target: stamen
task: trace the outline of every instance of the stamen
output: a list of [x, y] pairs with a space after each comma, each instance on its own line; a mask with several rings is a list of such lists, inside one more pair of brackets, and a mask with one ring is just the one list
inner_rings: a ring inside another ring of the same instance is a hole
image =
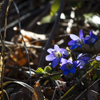
[[60, 58], [61, 57], [61, 53], [57, 51], [57, 52], [54, 53], [57, 58]]
[[73, 65], [69, 63], [67, 63], [66, 67], [68, 70], [72, 69]]

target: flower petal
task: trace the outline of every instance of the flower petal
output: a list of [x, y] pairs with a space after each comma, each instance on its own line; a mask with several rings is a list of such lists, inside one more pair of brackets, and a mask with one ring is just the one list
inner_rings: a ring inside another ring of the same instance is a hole
[[82, 68], [83, 70], [84, 66], [80, 66], [79, 66], [81, 70]]
[[68, 70], [64, 70], [63, 73], [65, 75], [69, 74], [71, 72]]
[[71, 50], [77, 48], [79, 46], [77, 45], [74, 45], [70, 48]]
[[79, 37], [77, 35], [71, 34], [70, 37], [72, 40], [79, 40]]
[[69, 54], [67, 50], [62, 48], [61, 47], [61, 51], [60, 51], [62, 56], [65, 58], [69, 56]]
[[67, 63], [73, 64], [73, 62], [69, 59], [68, 58]]
[[91, 37], [89, 41], [89, 44], [94, 43], [95, 43], [96, 39], [92, 37]]
[[63, 65], [67, 63], [67, 60], [63, 58], [61, 58], [61, 64]]
[[48, 55], [47, 55], [45, 59], [48, 61], [53, 61], [56, 57], [53, 56], [55, 55], [50, 54]]
[[75, 45], [77, 43], [73, 40], [70, 40], [68, 43], [69, 46]]
[[83, 53], [80, 53], [77, 57], [78, 60], [81, 56], [82, 58]]
[[91, 44], [89, 42], [90, 36], [86, 36], [84, 39], [84, 43], [87, 44]]
[[84, 66], [86, 63], [82, 60], [78, 60], [79, 62], [79, 66]]
[[70, 72], [75, 73], [76, 71], [75, 67], [74, 66], [71, 70], [70, 68]]
[[66, 64], [63, 65], [59, 68], [62, 70], [67, 70], [66, 65]]
[[54, 49], [60, 51], [60, 49], [58, 45], [54, 45]]
[[96, 59], [98, 61], [100, 61], [100, 56], [97, 56]]
[[82, 47], [82, 43], [79, 47], [80, 49]]
[[59, 59], [54, 59], [52, 63], [52, 67], [55, 68], [57, 65], [59, 61]]
[[74, 68], [78, 67], [78, 66], [80, 62], [76, 61], [73, 61], [73, 67], [76, 67]]
[[49, 53], [53, 53], [51, 52], [55, 50], [51, 48], [50, 48], [46, 51]]
[[83, 33], [82, 28], [79, 32], [79, 36], [82, 41], [83, 39]]
[[90, 59], [90, 57], [81, 57], [80, 60], [82, 60], [86, 63], [88, 63], [88, 62]]

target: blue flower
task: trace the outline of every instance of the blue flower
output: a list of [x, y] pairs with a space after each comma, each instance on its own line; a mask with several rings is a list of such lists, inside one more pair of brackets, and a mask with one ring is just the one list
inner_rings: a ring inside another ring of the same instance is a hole
[[59, 68], [62, 70], [63, 70], [63, 74], [66, 75], [70, 73], [70, 72], [75, 73], [76, 71], [76, 69], [74, 68], [76, 68], [78, 64], [77, 65], [77, 61], [73, 61], [73, 63], [71, 60], [67, 60], [62, 58], [61, 61], [61, 65], [63, 65]]
[[71, 33], [70, 38], [73, 39], [68, 42], [69, 47], [70, 46], [72, 47], [70, 48], [71, 50], [76, 48], [79, 47], [79, 49], [82, 45], [84, 37], [83, 36], [83, 31], [81, 29], [79, 32], [79, 37], [76, 35], [72, 34]]
[[100, 61], [100, 56], [97, 56], [96, 59], [98, 61]]
[[80, 69], [84, 68], [85, 64], [87, 64], [90, 59], [90, 57], [87, 57], [86, 54], [81, 53], [81, 55], [80, 53], [77, 57], [77, 61], [78, 65], [80, 68]]
[[46, 51], [49, 53], [50, 53], [50, 54], [46, 56], [46, 60], [48, 61], [52, 61], [52, 66], [54, 69], [57, 65], [59, 61], [60, 63], [60, 61], [62, 57], [66, 57], [69, 56], [68, 51], [65, 49], [61, 48], [60, 49], [58, 45], [54, 45], [54, 49], [50, 48]]
[[[100, 56], [97, 56], [96, 59], [98, 61], [100, 61]], [[99, 67], [100, 69], [100, 64]]]
[[89, 34], [91, 35], [85, 37], [84, 39], [84, 43], [89, 45], [90, 44], [94, 44], [97, 40], [97, 36], [92, 33], [92, 29]]

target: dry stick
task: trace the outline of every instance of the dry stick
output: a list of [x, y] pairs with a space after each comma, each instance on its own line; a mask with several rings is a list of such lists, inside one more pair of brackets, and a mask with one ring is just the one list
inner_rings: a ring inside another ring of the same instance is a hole
[[43, 51], [41, 55], [40, 60], [38, 66], [38, 67], [42, 67], [42, 65], [43, 65], [46, 53], [46, 52], [50, 45], [54, 36], [54, 34], [58, 25], [58, 23], [60, 19], [60, 15], [64, 6], [64, 2], [65, 1], [61, 0], [60, 9], [59, 7], [58, 15], [55, 22], [52, 30], [48, 41], [47, 42]]
[[[30, 17], [37, 14], [43, 10], [47, 5], [45, 7], [37, 9], [37, 10], [31, 13], [28, 13], [20, 17], [20, 22], [23, 21], [24, 21]], [[18, 20], [16, 20], [7, 25], [6, 29], [8, 29], [14, 26], [18, 23]], [[1, 32], [4, 31], [4, 28], [1, 28]]]
[[[76, 100], [83, 94], [88, 90], [86, 88], [77, 98], [74, 99]], [[93, 84], [88, 87], [88, 89], [90, 88], [100, 80], [100, 78], [93, 83]]]
[[3, 51], [5, 51], [5, 46], [3, 41], [1, 33], [1, 28], [0, 31], [0, 37], [2, 44], [2, 53], [1, 52], [2, 55], [0, 56], [4, 59], [0, 59], [3, 60], [3, 64], [1, 65], [2, 69], [1, 76], [1, 86], [2, 94], [3, 96], [2, 95], [3, 99], [4, 100], [4, 96], [3, 85], [3, 78], [4, 72], [3, 74], [4, 70], [4, 62], [5, 52], [4, 53]]
[[61, 100], [72, 90], [83, 80], [86, 76], [96, 68], [98, 64], [96, 64], [96, 65], [92, 67], [88, 72], [87, 70], [87, 73], [83, 75], [83, 77], [73, 86], [59, 99]]
[[[9, 0], [4, 0], [3, 6], [2, 6], [0, 14], [0, 35], [2, 46], [2, 51], [6, 50], [5, 49], [4, 43], [2, 39], [1, 31], [1, 27], [3, 22], [6, 11], [8, 4]], [[3, 51], [2, 53], [4, 54], [2, 54], [3, 58], [3, 62], [1, 76], [1, 87], [3, 98], [2, 99], [4, 100], [4, 95], [3, 91], [4, 93], [3, 88], [3, 78], [4, 64], [4, 59], [5, 55]]]
[[12, 1], [13, 0], [9, 0], [9, 1], [6, 11], [5, 15], [5, 19], [4, 32], [4, 42], [6, 37], [6, 32], [7, 20], [7, 16], [10, 5]]
[[18, 8], [15, 2], [14, 1], [14, 0], [13, 1], [14, 5], [18, 15], [19, 28], [19, 31], [22, 37], [24, 44], [24, 46], [28, 60], [28, 63], [30, 75], [29, 80], [30, 78], [30, 86], [31, 84], [31, 78], [32, 74], [31, 76], [31, 70], [29, 57], [29, 53], [26, 47], [26, 45], [22, 34], [21, 33], [21, 25], [20, 21], [19, 12]]
[[[2, 6], [0, 14], [0, 27], [1, 27], [4, 20], [4, 18], [8, 4], [9, 0], [4, 0], [3, 6]], [[0, 32], [0, 34], [1, 34], [1, 33]]]
[[54, 100], [55, 95], [56, 91], [56, 87], [55, 89], [51, 100]]

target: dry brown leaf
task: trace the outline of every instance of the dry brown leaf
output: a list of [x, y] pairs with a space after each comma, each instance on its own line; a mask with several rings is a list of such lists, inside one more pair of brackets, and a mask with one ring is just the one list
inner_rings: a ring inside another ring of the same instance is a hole
[[21, 32], [23, 36], [27, 36], [29, 38], [37, 40], [39, 39], [43, 40], [46, 39], [46, 35], [44, 34], [40, 35], [42, 34], [33, 33], [35, 32], [27, 31], [22, 29]]
[[17, 60], [14, 54], [11, 54], [10, 57], [11, 57], [13, 61], [17, 62]]
[[[44, 96], [43, 96], [43, 93], [41, 92], [41, 88], [39, 82], [36, 82], [36, 84], [34, 85], [34, 90], [35, 90], [36, 94], [34, 95], [35, 97], [32, 98], [36, 98], [36, 100], [44, 100]], [[37, 99], [38, 98], [38, 99]], [[34, 99], [33, 99], [34, 100]]]
[[38, 100], [38, 97], [35, 91], [34, 90], [34, 95], [32, 95], [32, 100]]
[[27, 65], [28, 59], [24, 58], [23, 58], [19, 60], [18, 59], [18, 64], [21, 66], [25, 65], [26, 63]]
[[54, 90], [50, 88], [45, 88], [44, 92], [43, 93], [46, 98], [50, 100], [51, 100], [52, 96], [53, 96]]

